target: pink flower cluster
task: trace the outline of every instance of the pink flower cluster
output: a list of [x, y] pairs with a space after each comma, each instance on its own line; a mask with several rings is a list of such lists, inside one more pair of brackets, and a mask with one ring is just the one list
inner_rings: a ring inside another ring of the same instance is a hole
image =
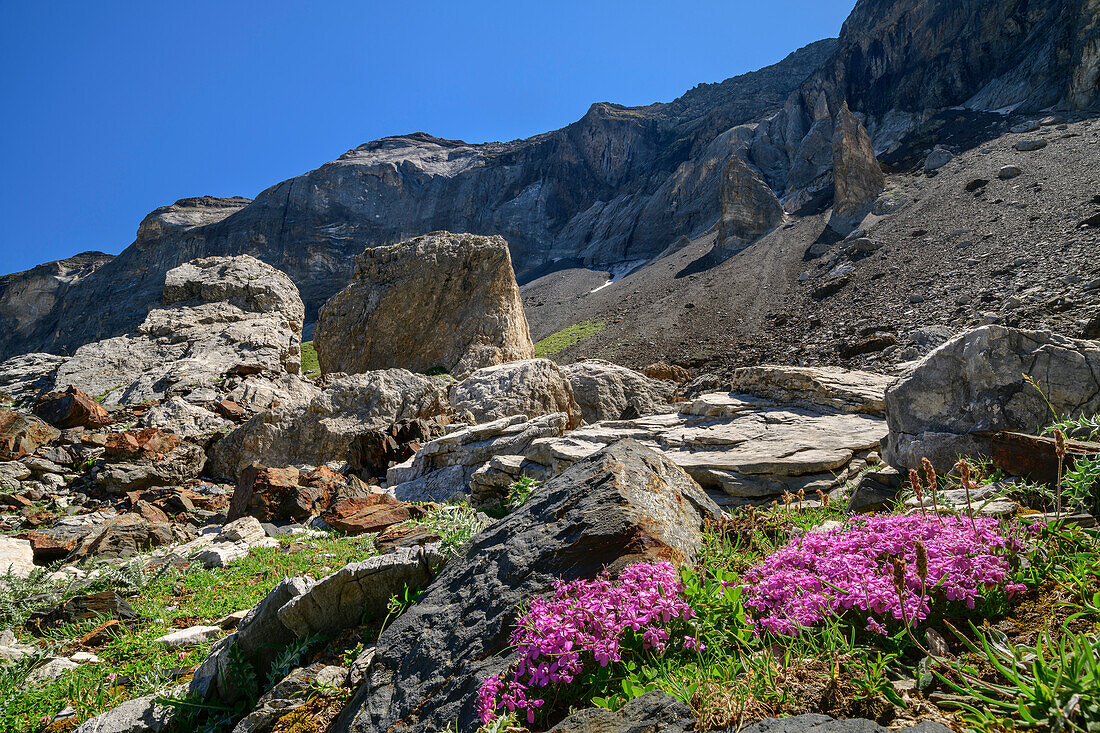
[[[756, 625], [775, 634], [791, 634], [800, 626], [810, 626], [832, 615], [857, 612], [871, 630], [886, 634], [885, 621], [892, 619], [914, 624], [927, 618], [936, 600], [963, 601], [971, 608], [984, 590], [1004, 585], [1010, 570], [1008, 556], [1022, 548], [1020, 540], [1002, 535], [994, 518], [940, 517], [916, 514], [854, 518], [841, 528], [810, 533], [793, 541], [745, 573], [744, 605]], [[894, 558], [904, 560], [903, 605], [894, 581]], [[925, 579], [918, 574], [917, 542], [922, 544], [927, 555]], [[1011, 583], [1004, 588], [1010, 593], [1024, 588]]]
[[[636, 564], [623, 568], [616, 582], [605, 572], [594, 580], [556, 581], [552, 597], [536, 598], [527, 613], [519, 619], [510, 641], [521, 656], [506, 685], [502, 675], [490, 676], [479, 688], [477, 708], [481, 721], [488, 724], [500, 709], [512, 712], [525, 711], [528, 721], [533, 723], [536, 711], [546, 700], [528, 695], [533, 688], [543, 688], [556, 684], [567, 685], [582, 674], [589, 659], [602, 667], [622, 660], [623, 643], [631, 631], [643, 648], [662, 653], [667, 649], [671, 633], [669, 626], [674, 620], [689, 620], [695, 614], [682, 597], [682, 584], [674, 567], [666, 562]], [[702, 651], [703, 644], [692, 636], [684, 636], [684, 648]]]

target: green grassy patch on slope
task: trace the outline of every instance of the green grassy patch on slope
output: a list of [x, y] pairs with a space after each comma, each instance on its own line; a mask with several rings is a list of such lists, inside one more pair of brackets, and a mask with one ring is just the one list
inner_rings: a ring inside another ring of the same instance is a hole
[[574, 345], [599, 333], [605, 328], [605, 322], [601, 320], [586, 320], [567, 327], [539, 341], [534, 344], [534, 355], [538, 358], [545, 358], [559, 353], [567, 347]]
[[[160, 574], [137, 570], [108, 573], [84, 592], [115, 588], [145, 620], [123, 629], [106, 644], [90, 648], [81, 647], [77, 641], [105, 619], [98, 619], [55, 627], [39, 643], [43, 656], [0, 667], [0, 733], [11, 733], [44, 730], [46, 720], [68, 705], [75, 707], [80, 723], [127, 700], [153, 693], [165, 693], [175, 682], [181, 671], [202, 662], [213, 643], [173, 650], [166, 649], [154, 640], [172, 630], [200, 624], [209, 624], [227, 614], [253, 607], [283, 578], [309, 574], [318, 579], [343, 566], [376, 554], [372, 537], [329, 537], [304, 540], [287, 536], [280, 548], [259, 548], [225, 568], [205, 569], [197, 565]], [[103, 662], [83, 665], [49, 682], [28, 684], [27, 675], [51, 656], [68, 656], [77, 651], [93, 651]], [[24, 643], [35, 643], [35, 638], [17, 625], [15, 632]], [[2, 619], [4, 627], [15, 619]], [[127, 576], [127, 582], [121, 582], [117, 575]]]
[[320, 374], [319, 362], [317, 353], [313, 345], [312, 341], [301, 343], [301, 369], [302, 375], [307, 377], [316, 376]]

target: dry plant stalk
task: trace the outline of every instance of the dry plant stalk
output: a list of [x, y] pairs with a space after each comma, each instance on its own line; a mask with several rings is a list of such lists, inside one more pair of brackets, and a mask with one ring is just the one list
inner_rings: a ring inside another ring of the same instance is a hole
[[1055, 489], [1056, 495], [1056, 517], [1060, 518], [1063, 512], [1062, 493], [1062, 482], [1064, 462], [1067, 450], [1066, 447], [1065, 434], [1059, 429], [1055, 429], [1054, 433], [1055, 447], [1055, 451], [1057, 459], [1057, 480]]
[[928, 491], [932, 499], [934, 511], [941, 524], [943, 521], [938, 506], [938, 501], [936, 495], [938, 484], [938, 478], [934, 467], [928, 458], [922, 458], [922, 465], [928, 484]]
[[922, 486], [918, 471], [915, 469], [909, 469], [909, 478], [911, 487], [915, 493], [915, 495], [918, 500], [921, 514], [926, 516], [926, 512], [923, 500], [923, 495]]
[[964, 459], [960, 459], [956, 466], [959, 472], [961, 485], [964, 490], [967, 502], [967, 507], [973, 529], [976, 533], [976, 526], [974, 520], [974, 513], [972, 508], [970, 492], [971, 490], [970, 467], [969, 463]]

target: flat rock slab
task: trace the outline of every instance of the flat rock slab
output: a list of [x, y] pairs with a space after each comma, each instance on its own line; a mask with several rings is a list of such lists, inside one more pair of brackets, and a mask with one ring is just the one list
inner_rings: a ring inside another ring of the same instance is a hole
[[800, 481], [772, 480], [805, 477], [827, 478], [842, 471], [858, 452], [874, 450], [887, 432], [884, 419], [866, 414], [838, 412], [827, 408], [794, 407], [769, 400], [730, 393], [704, 394], [677, 413], [652, 416], [635, 420], [606, 422], [584, 427], [559, 438], [537, 439], [526, 454], [526, 459], [558, 471], [616, 441], [629, 437], [661, 453], [704, 485], [722, 488], [734, 496], [771, 496], [788, 486], [795, 491]]
[[882, 416], [885, 410], [885, 391], [894, 378], [871, 372], [833, 367], [806, 367], [762, 365], [735, 369], [731, 376], [731, 391], [772, 399], [786, 403], [830, 407], [844, 412], [872, 414]]

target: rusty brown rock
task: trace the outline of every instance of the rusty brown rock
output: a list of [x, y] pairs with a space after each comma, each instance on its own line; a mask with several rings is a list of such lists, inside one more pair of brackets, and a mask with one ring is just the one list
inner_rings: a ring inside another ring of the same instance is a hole
[[60, 429], [69, 429], [79, 427], [89, 428], [106, 426], [112, 422], [110, 413], [83, 391], [71, 385], [63, 392], [51, 392], [39, 397], [33, 409], [34, 413], [39, 417]]
[[104, 455], [104, 459], [129, 460], [142, 459], [161, 460], [180, 445], [182, 441], [179, 436], [154, 428], [146, 428], [139, 430], [133, 430], [107, 433]]
[[228, 400], [219, 401], [215, 406], [215, 411], [222, 416], [228, 419], [237, 420], [243, 419], [244, 415], [244, 409], [238, 403]]
[[161, 508], [147, 501], [140, 500], [134, 503], [134, 512], [147, 521], [155, 523], [165, 523], [169, 522], [169, 517]]
[[14, 460], [35, 452], [40, 446], [48, 444], [60, 436], [60, 431], [34, 416], [7, 410], [0, 409], [0, 460]]
[[349, 534], [378, 533], [396, 524], [409, 520], [411, 516], [409, 509], [404, 503], [387, 494], [375, 494], [368, 497], [356, 497], [337, 500], [320, 518], [334, 528]]
[[263, 521], [282, 520], [303, 521], [317, 512], [329, 502], [334, 488], [344, 480], [342, 476], [324, 466], [303, 475], [295, 467], [271, 468], [252, 466], [244, 471], [240, 482], [230, 502], [229, 520], [235, 519], [248, 514]]
[[80, 528], [80, 531], [69, 533], [63, 533], [59, 531], [30, 531], [21, 533], [16, 537], [30, 541], [36, 562], [45, 565], [66, 558], [76, 550], [90, 530], [86, 528]]

